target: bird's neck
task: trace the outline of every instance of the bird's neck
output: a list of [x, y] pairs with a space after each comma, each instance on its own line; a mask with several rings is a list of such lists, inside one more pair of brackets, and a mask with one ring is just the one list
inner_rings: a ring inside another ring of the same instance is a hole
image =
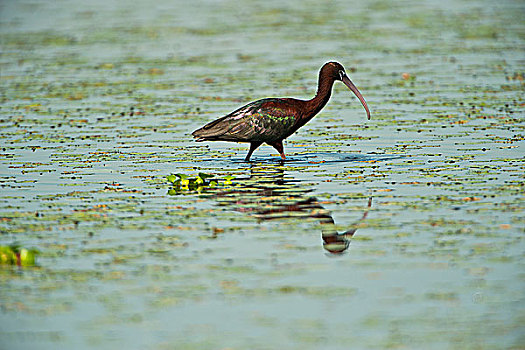
[[320, 74], [317, 92], [315, 96], [310, 100], [306, 101], [306, 110], [305, 117], [307, 121], [314, 117], [328, 102], [330, 98], [334, 80], [326, 77]]

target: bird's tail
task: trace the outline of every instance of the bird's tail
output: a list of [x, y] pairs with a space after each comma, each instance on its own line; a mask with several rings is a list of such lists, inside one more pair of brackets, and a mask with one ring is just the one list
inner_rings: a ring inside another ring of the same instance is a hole
[[213, 139], [213, 138], [219, 136], [215, 133], [210, 133], [210, 130], [207, 130], [203, 128], [202, 128], [195, 130], [192, 134], [192, 135], [195, 139], [195, 141], [200, 142]]
[[224, 122], [229, 116], [225, 116], [209, 123], [193, 132], [192, 135], [196, 140], [197, 142], [209, 140], [207, 141], [226, 140], [229, 138], [225, 137], [228, 133], [231, 127], [229, 124], [225, 124]]

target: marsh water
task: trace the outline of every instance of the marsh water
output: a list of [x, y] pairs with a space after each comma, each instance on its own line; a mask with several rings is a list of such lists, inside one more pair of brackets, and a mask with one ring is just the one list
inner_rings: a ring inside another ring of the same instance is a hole
[[[389, 348], [420, 349], [516, 349], [525, 347], [524, 268], [524, 93], [525, 4], [521, 1], [191, 1], [23, 1], [0, 3], [1, 44], [0, 169], [0, 245], [39, 249], [35, 266], [0, 265], [0, 347], [12, 349], [310, 349]], [[273, 96], [309, 98], [315, 93], [318, 69], [330, 59], [340, 61], [369, 104], [373, 117], [368, 121], [361, 104], [343, 84], [335, 84], [331, 101], [318, 116], [284, 143], [288, 158], [283, 164], [272, 147], [261, 146], [246, 164], [247, 145], [232, 143], [194, 143], [190, 132], [254, 99]], [[218, 185], [197, 188], [171, 184], [165, 177], [173, 173], [195, 178], [201, 173], [213, 175]]]

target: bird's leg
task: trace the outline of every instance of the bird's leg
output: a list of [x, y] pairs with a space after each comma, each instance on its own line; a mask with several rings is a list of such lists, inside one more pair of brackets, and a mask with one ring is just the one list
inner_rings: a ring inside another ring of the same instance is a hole
[[250, 145], [250, 149], [245, 159], [246, 163], [247, 162], [249, 161], [252, 154], [262, 143], [263, 142], [251, 142]]
[[284, 153], [284, 148], [282, 142], [283, 141], [276, 141], [272, 143], [269, 143], [269, 145], [275, 148], [279, 153], [282, 159], [283, 160], [287, 159]]

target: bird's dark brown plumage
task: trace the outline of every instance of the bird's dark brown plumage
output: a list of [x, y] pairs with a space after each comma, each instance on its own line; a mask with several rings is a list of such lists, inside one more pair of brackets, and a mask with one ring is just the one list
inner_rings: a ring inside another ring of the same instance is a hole
[[250, 149], [245, 160], [249, 161], [252, 154], [262, 143], [267, 143], [276, 149], [284, 161], [285, 157], [282, 141], [291, 135], [315, 116], [329, 101], [333, 84], [337, 80], [342, 81], [359, 98], [367, 113], [368, 119], [370, 119], [370, 114], [367, 104], [358, 90], [345, 73], [343, 66], [336, 62], [328, 62], [320, 69], [318, 87], [316, 95], [310, 100], [302, 100], [291, 98], [268, 98], [255, 101], [248, 104], [223, 117], [209, 123], [192, 133], [196, 141], [221, 141], [250, 142]]

